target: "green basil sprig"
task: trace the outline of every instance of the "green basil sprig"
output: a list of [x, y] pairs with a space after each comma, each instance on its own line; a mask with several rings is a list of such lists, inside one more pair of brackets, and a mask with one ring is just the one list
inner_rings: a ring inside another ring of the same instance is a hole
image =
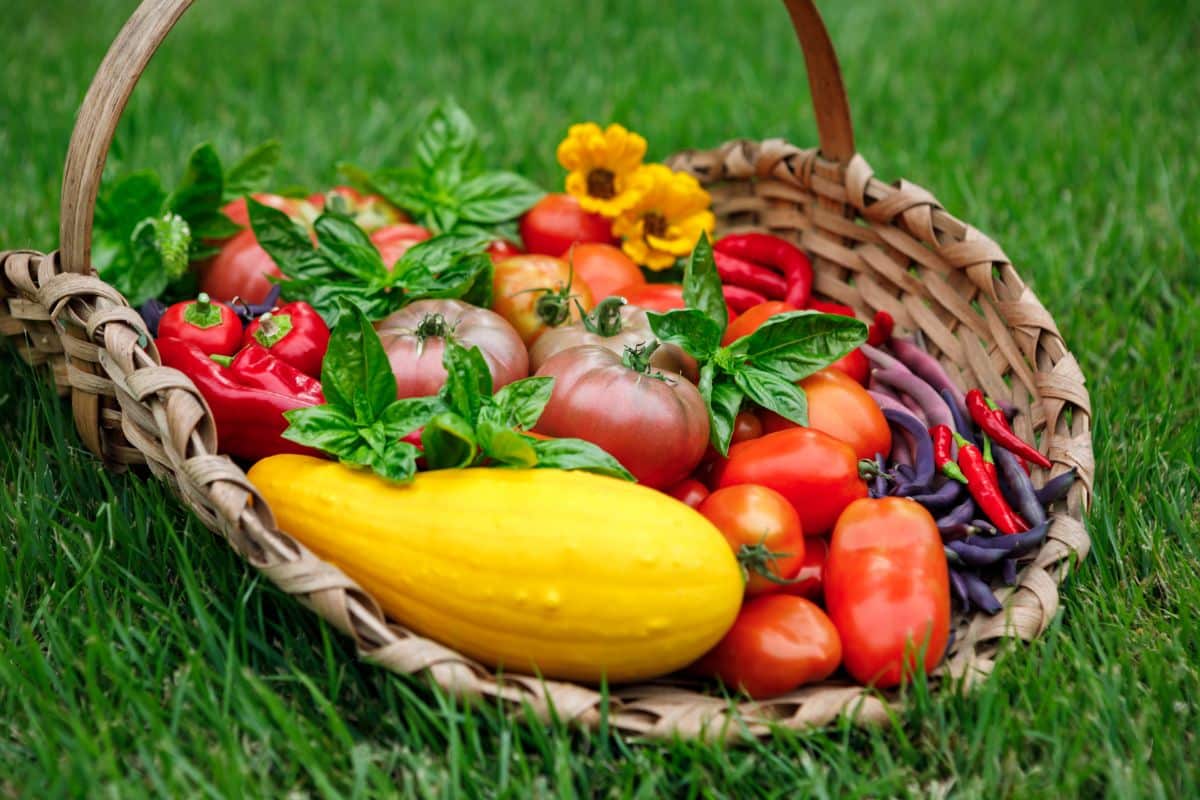
[[157, 174], [151, 171], [132, 172], [104, 188], [97, 200], [92, 259], [97, 271], [135, 306], [157, 296], [169, 301], [196, 295], [196, 276], [189, 271], [189, 264], [211, 257], [218, 249], [207, 243], [235, 235], [241, 229], [221, 212], [222, 205], [235, 197], [262, 189], [270, 179], [280, 154], [279, 143], [271, 141], [252, 150], [226, 172], [211, 144], [202, 144], [192, 151], [179, 184], [168, 194]]
[[853, 318], [800, 310], [774, 316], [754, 332], [722, 347], [720, 343], [728, 323], [728, 315], [708, 238], [701, 236], [685, 268], [683, 295], [688, 308], [647, 314], [651, 328], [661, 341], [679, 345], [701, 364], [698, 387], [709, 408], [711, 443], [723, 454], [727, 454], [737, 413], [746, 398], [800, 425], [808, 425], [806, 393], [795, 383], [841, 358], [867, 341], [867, 325]]
[[[397, 384], [379, 337], [362, 310], [350, 304], [341, 313], [330, 340], [321, 375], [326, 405], [285, 412], [289, 424], [283, 438], [329, 453], [348, 465], [368, 468], [391, 481], [408, 482], [416, 473], [417, 459], [423, 456], [429, 469], [463, 468], [485, 464], [507, 467], [581, 469], [628, 480], [634, 479], [610, 454], [588, 442], [573, 439], [537, 440], [522, 433], [535, 425], [551, 395], [554, 378], [528, 378], [511, 383], [493, 394], [491, 374], [479, 348], [466, 349], [447, 340], [443, 360], [448, 379], [437, 396], [396, 400]], [[422, 427], [421, 449], [402, 439]]]
[[414, 245], [389, 271], [367, 234], [348, 217], [330, 210], [320, 216], [312, 226], [317, 238], [315, 246], [306, 228], [283, 212], [249, 199], [248, 207], [251, 226], [260, 245], [271, 256], [287, 280], [282, 281], [282, 295], [287, 301], [303, 300], [313, 306], [331, 326], [336, 325], [346, 304], [358, 308], [371, 320], [379, 320], [414, 300], [430, 298], [458, 298], [485, 307], [491, 303], [492, 261], [485, 252], [489, 239], [484, 235], [466, 233], [444, 234]]
[[470, 230], [511, 238], [516, 233], [511, 223], [538, 201], [545, 193], [529, 180], [515, 173], [503, 171], [483, 171], [476, 129], [466, 113], [452, 101], [444, 101], [432, 111], [418, 131], [415, 146], [415, 163], [412, 167], [384, 169], [372, 172], [348, 163], [339, 164], [339, 171], [353, 183], [380, 194], [435, 233]]

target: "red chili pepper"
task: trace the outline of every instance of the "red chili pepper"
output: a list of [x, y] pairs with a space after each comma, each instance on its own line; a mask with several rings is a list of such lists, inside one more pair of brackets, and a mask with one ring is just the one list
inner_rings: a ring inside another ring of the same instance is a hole
[[886, 343], [891, 339], [894, 328], [894, 320], [891, 314], [883, 310], [876, 312], [868, 333], [868, 344], [874, 347], [878, 347]]
[[967, 409], [971, 417], [984, 433], [995, 439], [998, 444], [1016, 455], [1048, 469], [1052, 466], [1048, 458], [1039, 451], [1019, 438], [1010, 428], [1007, 419], [1001, 410], [991, 408], [980, 389], [973, 389], [966, 394]]
[[234, 309], [220, 303], [214, 303], [206, 293], [200, 293], [196, 301], [188, 301], [174, 304], [167, 308], [159, 321], [158, 336], [166, 338], [176, 338], [194, 345], [208, 355], [233, 355], [240, 346], [242, 338], [242, 325]]
[[956, 433], [954, 438], [959, 447], [958, 464], [967, 480], [967, 485], [971, 495], [993, 524], [1003, 533], [1010, 534], [1022, 532], [1029, 528], [1025, 523], [1008, 504], [1001, 492], [999, 485], [984, 456], [978, 447], [968, 442]]
[[254, 342], [269, 350], [272, 355], [310, 376], [319, 378], [323, 359], [329, 342], [330, 332], [323, 319], [310, 305], [301, 300], [285, 304], [274, 311], [264, 314], [247, 327], [242, 339], [243, 346], [247, 346]]
[[[321, 404], [319, 393], [286, 393], [245, 385], [237, 373], [219, 364], [195, 345], [180, 339], [161, 337], [155, 341], [163, 364], [181, 371], [190, 378], [208, 403], [216, 422], [220, 451], [243, 459], [256, 460], [275, 454], [288, 453], [320, 455], [318, 451], [298, 445], [280, 437], [289, 424], [282, 414], [287, 411]], [[265, 374], [259, 376], [260, 383], [268, 383], [272, 378]], [[278, 363], [265, 351], [264, 356]]]
[[810, 310], [817, 311], [822, 313], [833, 314], [851, 317], [857, 316], [854, 309], [849, 306], [832, 302], [817, 300], [811, 300], [807, 307]]
[[947, 426], [943, 424], [938, 424], [929, 429], [933, 441], [935, 464], [936, 468], [949, 478], [965, 484], [968, 482], [961, 469], [953, 459], [953, 431]]
[[756, 305], [767, 302], [766, 298], [761, 294], [752, 290], [737, 286], [723, 285], [722, 289], [727, 305], [734, 311], [739, 314]]
[[719, 251], [714, 251], [714, 260], [718, 274], [723, 284], [740, 287], [759, 292], [769, 299], [780, 300], [787, 294], [787, 284], [784, 277], [767, 268]]
[[769, 234], [757, 233], [729, 234], [714, 243], [714, 250], [736, 258], [772, 269], [784, 276], [787, 287], [786, 295], [782, 299], [800, 309], [808, 308], [813, 282], [813, 270], [810, 260], [804, 252], [785, 240]]

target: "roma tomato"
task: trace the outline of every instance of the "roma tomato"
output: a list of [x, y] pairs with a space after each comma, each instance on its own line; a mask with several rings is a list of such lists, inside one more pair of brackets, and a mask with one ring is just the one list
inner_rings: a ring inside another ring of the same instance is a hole
[[526, 345], [532, 345], [545, 331], [580, 319], [580, 305], [585, 312], [593, 307], [592, 297], [586, 285], [574, 279], [567, 261], [545, 255], [527, 254], [503, 259], [495, 264], [493, 276], [493, 310], [507, 320], [516, 330]]
[[776, 490], [790, 502], [800, 517], [802, 528], [807, 535], [820, 535], [832, 529], [842, 511], [853, 501], [867, 496], [867, 485], [858, 475], [858, 459], [850, 446], [822, 432], [809, 428], [794, 428], [773, 433], [731, 446], [727, 460], [717, 467], [716, 484], [718, 488], [743, 484], [759, 484]]
[[824, 612], [809, 600], [792, 595], [772, 594], [750, 600], [743, 607], [730, 630], [721, 641], [689, 670], [718, 678], [728, 687], [739, 689], [754, 699], [768, 698], [791, 691], [805, 684], [825, 680], [836, 670], [842, 658], [842, 646], [836, 629]]
[[928, 674], [943, 657], [949, 637], [950, 599], [947, 561], [934, 518], [922, 505], [903, 498], [859, 499], [843, 512], [833, 533], [826, 570], [825, 599], [829, 614], [842, 639], [846, 669], [858, 682], [884, 688], [894, 687], [920, 669]]
[[727, 345], [738, 339], [751, 334], [767, 320], [775, 315], [797, 310], [795, 306], [782, 301], [770, 301], [753, 306], [746, 310], [733, 322], [728, 326], [722, 339], [722, 345]]
[[572, 246], [563, 257], [572, 265], [576, 277], [588, 286], [594, 300], [598, 301], [615, 294], [624, 287], [645, 284], [645, 278], [638, 265], [619, 248], [612, 245], [600, 243], [579, 243]]
[[612, 234], [610, 220], [598, 214], [583, 211], [575, 197], [565, 194], [547, 194], [521, 217], [518, 230], [528, 252], [557, 257], [563, 257], [570, 247], [577, 242], [593, 242], [609, 244], [616, 244], [617, 240]]
[[262, 303], [272, 288], [270, 277], [282, 278], [282, 274], [273, 260], [258, 243], [252, 230], [246, 230], [237, 234], [225, 243], [218, 254], [201, 270], [200, 288], [214, 300], [222, 302], [231, 302], [238, 299], [251, 304]]
[[375, 324], [396, 378], [398, 398], [434, 396], [445, 382], [446, 374], [442, 361], [446, 338], [451, 338], [465, 348], [479, 347], [492, 375], [494, 390], [528, 376], [528, 356], [520, 337], [502, 317], [490, 311], [456, 300], [418, 300]]
[[805, 541], [799, 517], [786, 498], [775, 491], [763, 486], [744, 484], [720, 489], [710, 494], [698, 508], [699, 512], [711, 521], [725, 537], [747, 576], [745, 591], [747, 597], [765, 594], [782, 589], [782, 582], [794, 577], [804, 559]]
[[412, 246], [431, 237], [431, 232], [422, 226], [405, 223], [399, 223], [382, 227], [370, 234], [369, 238], [379, 252], [385, 265], [389, 270], [393, 268], [395, 264]]
[[614, 456], [643, 484], [659, 489], [675, 485], [692, 472], [705, 452], [709, 436], [709, 422], [705, 404], [697, 388], [687, 380], [652, 369], [647, 363], [625, 362], [622, 356], [600, 346], [584, 345], [560, 352], [545, 362], [536, 374], [555, 378], [552, 395], [534, 430], [555, 437], [576, 437], [592, 442]]
[[806, 538], [804, 558], [792, 582], [780, 587], [783, 593], [804, 597], [814, 602], [822, 603], [824, 594], [824, 577], [829, 548], [827, 540], [821, 537]]
[[692, 508], [698, 508], [709, 495], [709, 490], [704, 484], [692, 477], [684, 480], [667, 490], [668, 494]]
[[[822, 431], [850, 445], [860, 459], [873, 458], [876, 453], [889, 454], [891, 447], [891, 432], [886, 419], [878, 405], [861, 385], [844, 373], [831, 367], [819, 371], [801, 381], [800, 385], [808, 397], [809, 428]], [[794, 423], [772, 412], [767, 411], [762, 414], [764, 429], [770, 432], [796, 427]]]

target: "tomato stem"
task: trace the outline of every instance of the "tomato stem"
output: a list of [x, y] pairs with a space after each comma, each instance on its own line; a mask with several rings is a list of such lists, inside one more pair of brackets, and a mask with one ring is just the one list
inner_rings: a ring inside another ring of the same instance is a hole
[[797, 578], [790, 579], [781, 577], [778, 573], [777, 559], [793, 557], [794, 553], [772, 551], [766, 546], [765, 541], [752, 545], [742, 544], [738, 551], [737, 559], [742, 569], [744, 577], [749, 581], [750, 573], [756, 574], [773, 583], [781, 585], [787, 585], [799, 582]]
[[665, 376], [652, 374], [651, 358], [660, 345], [658, 340], [651, 341], [625, 347], [622, 357], [622, 364], [636, 372], [665, 379]]
[[613, 296], [600, 301], [591, 313], [585, 313], [581, 303], [576, 299], [576, 304], [580, 312], [583, 326], [588, 331], [607, 338], [619, 334], [623, 328], [623, 321], [619, 310], [627, 303], [623, 297]]

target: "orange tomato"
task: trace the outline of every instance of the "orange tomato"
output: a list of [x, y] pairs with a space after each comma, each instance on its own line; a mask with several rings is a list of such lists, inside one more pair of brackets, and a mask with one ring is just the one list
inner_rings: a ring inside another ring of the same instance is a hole
[[[863, 387], [843, 372], [829, 367], [801, 380], [800, 385], [805, 391], [808, 401], [809, 427], [826, 433], [850, 445], [858, 458], [873, 458], [877, 452], [887, 455], [891, 448], [891, 431], [880, 408]], [[766, 433], [797, 427], [794, 423], [770, 411], [764, 411], [760, 414]]]
[[727, 327], [722, 339], [722, 345], [727, 345], [736, 340], [752, 333], [765, 322], [775, 315], [797, 310], [795, 306], [782, 301], [768, 301], [751, 307], [745, 311]]
[[744, 484], [720, 489], [709, 495], [698, 507], [698, 511], [712, 522], [726, 539], [747, 574], [746, 596], [755, 596], [779, 590], [783, 585], [777, 581], [793, 578], [803, 561], [805, 541], [799, 517], [787, 499], [774, 490], [764, 486]]
[[576, 243], [563, 256], [573, 268], [576, 279], [588, 287], [594, 300], [598, 301], [615, 294], [624, 287], [640, 286], [646, 283], [644, 275], [635, 262], [619, 248], [605, 243]]

